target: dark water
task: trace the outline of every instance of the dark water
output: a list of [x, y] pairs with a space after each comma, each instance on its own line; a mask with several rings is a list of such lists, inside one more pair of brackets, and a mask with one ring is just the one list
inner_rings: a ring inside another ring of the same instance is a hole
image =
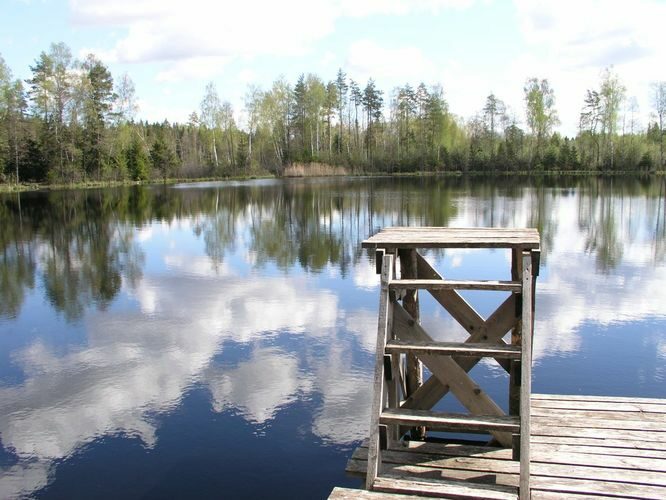
[[[347, 457], [367, 432], [378, 294], [374, 264], [359, 242], [385, 225], [537, 227], [542, 235], [542, 263], [537, 290], [534, 390], [540, 392], [666, 397], [666, 236], [664, 220], [666, 181], [662, 179], [459, 180], [430, 178], [301, 180], [37, 193], [0, 196], [0, 497], [75, 498], [324, 498], [334, 485], [359, 485], [343, 473]], [[508, 279], [508, 257], [503, 251], [445, 251], [427, 256], [446, 277]], [[463, 339], [462, 331], [423, 295], [423, 324], [438, 338]], [[482, 362], [471, 373], [492, 396], [499, 397], [507, 382], [502, 368]], [[465, 297], [486, 316], [504, 297], [469, 293]]]

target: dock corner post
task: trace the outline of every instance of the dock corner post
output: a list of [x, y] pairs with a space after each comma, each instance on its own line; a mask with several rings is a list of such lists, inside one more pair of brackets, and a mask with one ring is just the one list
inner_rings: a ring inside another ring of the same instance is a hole
[[[509, 414], [516, 416], [520, 415], [521, 388], [521, 359], [509, 361], [509, 399], [508, 404]], [[515, 322], [514, 326], [511, 330], [511, 345], [520, 347], [522, 343], [522, 295], [518, 293], [515, 297], [516, 302], [515, 313]], [[523, 273], [522, 250], [514, 247], [511, 251], [511, 280], [516, 281], [522, 281], [522, 277]], [[512, 444], [513, 459], [518, 461], [520, 456], [520, 436], [519, 434], [514, 437]]]
[[531, 388], [532, 345], [533, 335], [533, 311], [532, 307], [533, 295], [533, 264], [531, 252], [527, 251], [522, 253], [522, 285], [523, 290], [522, 299], [522, 330], [521, 370], [520, 427], [521, 436], [520, 443], [520, 472], [519, 495], [521, 500], [526, 500], [530, 498], [530, 441], [531, 427], [530, 422]]
[[380, 414], [385, 404], [386, 388], [384, 370], [384, 354], [386, 342], [392, 328], [392, 309], [389, 291], [389, 283], [393, 278], [393, 255], [385, 254], [382, 259], [381, 289], [380, 294], [376, 351], [376, 356], [373, 393], [370, 422], [370, 438], [369, 442], [366, 481], [366, 489], [371, 490], [381, 466], [380, 447]]

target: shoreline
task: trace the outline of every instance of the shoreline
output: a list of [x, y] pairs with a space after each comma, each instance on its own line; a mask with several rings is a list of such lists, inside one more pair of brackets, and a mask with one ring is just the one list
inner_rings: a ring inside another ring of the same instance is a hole
[[354, 173], [346, 172], [342, 173], [339, 170], [335, 173], [324, 174], [316, 172], [312, 174], [278, 176], [270, 174], [256, 174], [229, 176], [193, 178], [169, 178], [165, 180], [135, 181], [92, 181], [68, 183], [24, 183], [16, 184], [6, 183], [0, 184], [0, 194], [7, 193], [49, 191], [122, 187], [167, 185], [208, 182], [241, 181], [259, 179], [287, 179], [329, 177], [468, 177], [535, 177], [600, 177], [604, 178], [619, 177], [660, 177], [666, 175], [666, 171], [658, 171], [647, 173], [632, 171], [620, 171], [608, 172], [592, 170], [574, 171], [482, 171], [464, 172], [458, 171], [388, 172]]

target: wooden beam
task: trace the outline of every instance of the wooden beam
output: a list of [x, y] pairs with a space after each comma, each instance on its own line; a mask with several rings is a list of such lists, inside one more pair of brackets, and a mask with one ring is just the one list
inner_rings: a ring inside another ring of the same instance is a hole
[[[431, 372], [438, 379], [442, 386], [447, 387], [466, 408], [473, 414], [503, 416], [504, 412], [494, 402], [467, 374], [453, 358], [446, 356], [431, 356], [425, 355], [420, 358]], [[393, 327], [397, 338], [401, 340], [414, 340], [429, 341], [430, 337], [420, 325], [416, 324], [408, 313], [398, 304], [394, 304], [393, 310], [394, 314]], [[493, 436], [505, 447], [511, 447], [511, 433], [493, 431]]]
[[530, 500], [531, 496], [530, 485], [530, 439], [531, 431], [530, 410], [532, 349], [533, 319], [533, 290], [532, 257], [531, 252], [522, 252], [522, 277], [523, 288], [522, 297], [523, 301], [522, 312], [522, 334], [521, 343], [522, 349], [520, 373], [521, 388], [520, 401], [520, 479], [519, 492], [521, 500]]
[[462, 432], [487, 432], [491, 430], [495, 431], [516, 432], [520, 429], [519, 421], [517, 417], [502, 416], [472, 415], [436, 412], [424, 410], [385, 409], [380, 416], [380, 423], [395, 423], [407, 425], [418, 425], [423, 421], [428, 428], [462, 431]]
[[456, 356], [467, 357], [491, 357], [520, 359], [521, 354], [520, 347], [495, 344], [462, 342], [418, 341], [414, 340], [410, 341], [400, 340], [395, 339], [388, 342], [386, 346], [386, 353], [404, 353], [409, 352], [418, 356], [420, 354]]
[[[428, 290], [431, 294], [470, 334], [481, 329], [484, 323], [484, 319], [454, 290]], [[441, 275], [417, 252], [417, 279], [443, 279]]]
[[[627, 404], [636, 405], [661, 405], [666, 407], [666, 399], [646, 398], [615, 396], [581, 395], [572, 395], [544, 394], [539, 393], [531, 395], [533, 401], [539, 400], [548, 401], [563, 401], [578, 404], [578, 402], [592, 402], [609, 403], [617, 405], [623, 405]], [[618, 411], [622, 411], [622, 407], [618, 407]]]
[[[474, 332], [466, 342], [477, 343], [485, 342], [506, 345], [502, 339], [515, 322], [515, 296], [508, 297], [492, 315]], [[402, 404], [404, 408], [431, 408], [448, 393], [449, 388], [441, 384], [436, 377], [431, 377], [412, 395]], [[478, 358], [453, 357], [462, 369], [468, 372], [479, 362]], [[508, 367], [508, 361], [504, 359], [496, 359], [506, 370]]]
[[[509, 378], [509, 413], [512, 415], [519, 415], [520, 409], [520, 391], [521, 387], [520, 366], [520, 361], [510, 363]], [[521, 253], [514, 249], [511, 253], [511, 279], [522, 282]], [[516, 346], [521, 346], [522, 324], [522, 318], [517, 316], [515, 325], [511, 331], [511, 345]]]
[[423, 496], [432, 496], [441, 497], [446, 495], [450, 498], [475, 498], [505, 500], [513, 500], [517, 498], [513, 488], [494, 485], [479, 485], [457, 481], [434, 480], [434, 481], [423, 478], [415, 479], [405, 479], [390, 477], [383, 477], [376, 480], [375, 489], [379, 491], [402, 494], [417, 494]]
[[519, 292], [522, 288], [521, 283], [516, 281], [480, 280], [449, 280], [427, 279], [401, 279], [390, 282], [390, 289], [417, 289], [440, 290], [473, 290], [498, 291]]
[[384, 405], [385, 384], [383, 371], [384, 359], [384, 348], [389, 332], [393, 330], [391, 322], [393, 315], [388, 284], [393, 277], [393, 256], [388, 254], [383, 257], [378, 322], [375, 368], [372, 405], [371, 410], [368, 467], [366, 482], [366, 488], [371, 488], [381, 466], [380, 459], [379, 417]]
[[[413, 353], [406, 353], [405, 360], [406, 392], [405, 396], [408, 397], [415, 392], [423, 385], [423, 370], [421, 362]], [[400, 260], [400, 278], [409, 280], [417, 277], [417, 251], [413, 249], [407, 249], [401, 248], [398, 252]], [[414, 288], [405, 288], [405, 292], [402, 303], [405, 310], [417, 324], [420, 323], [420, 310], [419, 305], [418, 290]], [[425, 438], [425, 428], [419, 427], [412, 430], [415, 439], [421, 439]]]

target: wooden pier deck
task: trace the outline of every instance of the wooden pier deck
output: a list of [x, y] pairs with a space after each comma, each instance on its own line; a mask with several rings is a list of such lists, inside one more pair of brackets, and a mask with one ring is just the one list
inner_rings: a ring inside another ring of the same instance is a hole
[[[531, 494], [534, 499], [571, 499], [599, 497], [657, 499], [666, 499], [666, 400], [635, 398], [533, 394], [531, 398]], [[410, 442], [403, 446], [398, 444], [384, 453], [383, 463], [385, 479], [393, 492], [398, 487], [406, 497], [425, 496], [456, 498], [516, 498], [519, 479], [519, 463], [512, 460], [511, 449], [446, 443]], [[335, 488], [330, 499], [400, 498], [404, 495], [381, 493], [381, 481], [375, 491]], [[367, 442], [356, 449], [347, 466], [348, 473], [365, 477], [367, 465]]]

